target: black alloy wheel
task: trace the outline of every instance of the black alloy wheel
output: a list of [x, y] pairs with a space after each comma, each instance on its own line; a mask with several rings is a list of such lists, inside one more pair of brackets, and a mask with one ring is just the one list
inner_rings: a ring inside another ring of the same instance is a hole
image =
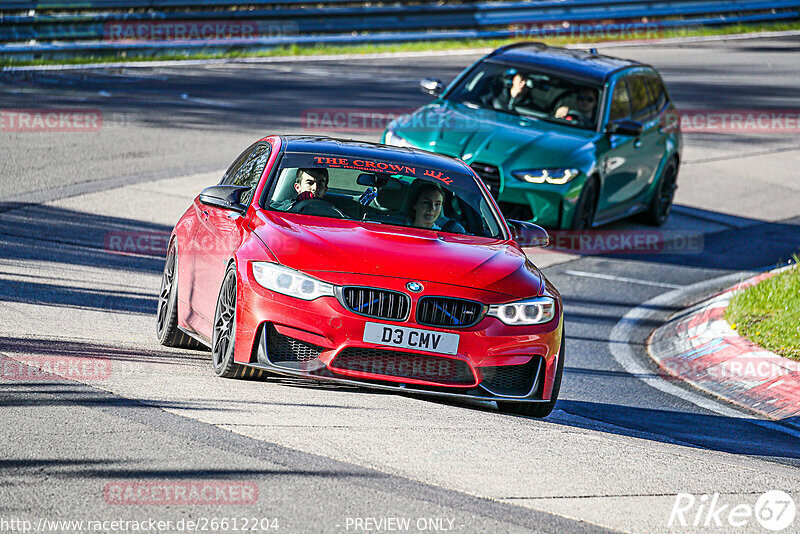
[[667, 220], [671, 211], [675, 193], [677, 189], [677, 164], [673, 158], [667, 165], [663, 172], [648, 209], [644, 214], [644, 221], [655, 226], [662, 226]]
[[584, 230], [589, 229], [593, 226], [598, 195], [597, 182], [595, 178], [590, 178], [584, 185], [574, 212], [571, 226], [570, 227], [571, 230]]
[[213, 326], [212, 349], [212, 365], [215, 373], [219, 376], [225, 378], [259, 378], [264, 374], [261, 370], [241, 365], [234, 362], [234, 354], [236, 327], [237, 279], [235, 265], [230, 265], [227, 271], [217, 300]]
[[205, 345], [194, 339], [182, 331], [177, 326], [178, 305], [177, 284], [177, 254], [176, 247], [173, 241], [168, 251], [162, 278], [157, 307], [157, 335], [160, 343], [166, 346], [202, 350], [206, 349]]

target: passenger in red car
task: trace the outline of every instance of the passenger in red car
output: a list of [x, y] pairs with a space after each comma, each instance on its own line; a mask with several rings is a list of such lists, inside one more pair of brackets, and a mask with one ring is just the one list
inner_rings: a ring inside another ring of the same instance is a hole
[[444, 194], [440, 187], [432, 183], [427, 183], [417, 189], [411, 203], [411, 213], [412, 225], [416, 227], [432, 229], [441, 229], [434, 223], [441, 215], [444, 198]]

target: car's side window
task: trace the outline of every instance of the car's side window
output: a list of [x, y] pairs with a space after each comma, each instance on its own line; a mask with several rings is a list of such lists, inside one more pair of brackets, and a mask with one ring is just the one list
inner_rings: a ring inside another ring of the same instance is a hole
[[633, 112], [632, 118], [637, 121], [646, 122], [652, 119], [656, 113], [654, 103], [650, 96], [644, 75], [638, 74], [627, 78]]
[[621, 79], [616, 84], [612, 95], [609, 116], [609, 121], [629, 118], [631, 115], [630, 99], [626, 85], [625, 80]]
[[666, 105], [667, 101], [666, 91], [665, 90], [662, 82], [659, 77], [654, 74], [648, 74], [645, 78], [647, 84], [650, 90], [650, 93], [656, 113], [660, 113]]
[[223, 177], [220, 185], [231, 185], [233, 180], [242, 167], [248, 161], [249, 157], [257, 145], [257, 143], [255, 143], [249, 147], [241, 154], [238, 157], [228, 169]]
[[248, 205], [259, 182], [270, 154], [269, 146], [265, 144], [259, 144], [249, 155], [243, 164], [232, 177], [231, 181], [231, 185], [244, 186], [248, 186], [249, 190], [244, 193], [240, 196], [240, 203]]

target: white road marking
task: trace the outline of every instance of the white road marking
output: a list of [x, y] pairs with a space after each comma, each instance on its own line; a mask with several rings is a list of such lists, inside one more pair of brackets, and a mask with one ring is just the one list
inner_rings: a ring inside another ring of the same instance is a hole
[[740, 419], [747, 419], [752, 423], [768, 429], [800, 438], [800, 430], [767, 420], [756, 420], [754, 415], [736, 407], [723, 400], [716, 400], [675, 385], [654, 374], [643, 364], [635, 353], [631, 341], [635, 330], [640, 324], [658, 313], [659, 309], [679, 301], [689, 293], [705, 293], [721, 287], [734, 284], [746, 277], [741, 273], [733, 273], [664, 293], [645, 302], [626, 313], [615, 326], [610, 335], [608, 346], [613, 357], [628, 373], [638, 378], [653, 388], [686, 401], [697, 406], [722, 416]]
[[673, 289], [681, 289], [685, 286], [666, 283], [616, 276], [597, 273], [569, 270], [565, 270], [564, 272], [569, 275], [594, 278], [629, 283]]

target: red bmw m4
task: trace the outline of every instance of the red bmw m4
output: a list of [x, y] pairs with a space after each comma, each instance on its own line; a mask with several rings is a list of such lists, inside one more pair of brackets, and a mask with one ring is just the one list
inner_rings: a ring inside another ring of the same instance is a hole
[[222, 377], [254, 377], [269, 373], [425, 394], [496, 401], [502, 411], [541, 418], [551, 413], [558, 395], [564, 366], [563, 306], [558, 292], [520, 248], [547, 244], [547, 232], [532, 224], [504, 219], [484, 184], [464, 162], [420, 150], [316, 137], [268, 136], [253, 144], [234, 161], [219, 184], [203, 190], [178, 222], [171, 235], [158, 304], [157, 331], [160, 342], [167, 346], [211, 347], [214, 373]]

